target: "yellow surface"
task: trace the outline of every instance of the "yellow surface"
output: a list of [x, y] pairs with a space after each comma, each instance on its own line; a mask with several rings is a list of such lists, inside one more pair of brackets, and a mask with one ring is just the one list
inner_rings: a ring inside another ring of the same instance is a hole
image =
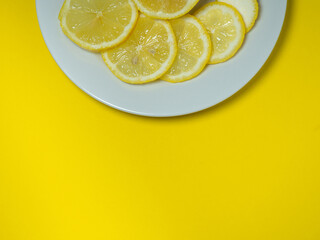
[[288, 13], [284, 30], [273, 54], [263, 69], [250, 84], [232, 98], [214, 108], [191, 116], [167, 119], [154, 119], [134, 116], [114, 110], [94, 100], [82, 92], [63, 74], [50, 55], [43, 40], [38, 26], [34, 1], [1, 1], [1, 38], [0, 151], [0, 240], [7, 240], [146, 240], [258, 240], [320, 240], [320, 113], [319, 48], [320, 36], [318, 11], [320, 3], [313, 0], [311, 5], [299, 0], [289, 0]]

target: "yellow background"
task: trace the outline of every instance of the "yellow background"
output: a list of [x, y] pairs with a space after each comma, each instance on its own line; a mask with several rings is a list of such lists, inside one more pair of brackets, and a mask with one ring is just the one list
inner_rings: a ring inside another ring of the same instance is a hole
[[53, 60], [45, 45], [38, 26], [34, 0], [21, 1], [1, 1], [0, 25], [1, 29], [0, 45], [1, 49], [0, 69], [1, 77], [0, 110], [0, 240], [70, 240], [74, 239], [147, 240], [233, 240], [237, 239], [250, 240], [319, 240], [320, 235], [320, 111], [319, 44], [320, 40], [319, 1], [289, 0], [286, 20], [282, 34], [274, 52], [264, 67], [250, 83], [235, 96], [214, 108], [190, 116], [165, 119], [157, 119], [134, 116], [109, 108], [91, 98], [80, 90], [66, 77]]

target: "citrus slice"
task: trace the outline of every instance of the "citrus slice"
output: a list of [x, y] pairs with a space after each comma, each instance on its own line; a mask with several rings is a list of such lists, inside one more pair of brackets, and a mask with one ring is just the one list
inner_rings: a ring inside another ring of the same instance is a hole
[[64, 33], [74, 42], [82, 48], [93, 51], [99, 51], [116, 46], [125, 40], [129, 35], [135, 26], [138, 16], [138, 11], [134, 3], [130, 0], [66, 0], [59, 14], [60, 24]]
[[128, 39], [120, 45], [112, 49], [107, 50], [102, 53], [102, 57], [109, 68], [118, 78], [125, 82], [133, 84], [140, 84], [150, 82], [158, 79], [167, 72], [172, 65], [177, 53], [177, 45], [175, 36], [170, 23], [164, 20], [160, 20], [152, 19], [141, 14], [134, 30]]
[[211, 56], [212, 51], [211, 40], [209, 35], [206, 29], [200, 21], [196, 18], [190, 15], [183, 16], [185, 17], [172, 20], [170, 22], [173, 28], [178, 44], [178, 51], [177, 56], [172, 66], [169, 70], [161, 79], [174, 83], [181, 82], [188, 80], [196, 76], [201, 73], [204, 68], [207, 64]]
[[177, 18], [186, 14], [200, 1], [198, 0], [134, 0], [134, 1], [141, 12], [150, 17], [161, 19], [172, 19]]
[[224, 3], [216, 2], [207, 4], [197, 11], [195, 15], [205, 26], [210, 34], [213, 47], [212, 55], [209, 61], [210, 64], [220, 63], [225, 61], [229, 59], [234, 56], [241, 46], [244, 40], [245, 35], [246, 31], [244, 23], [242, 18], [240, 14], [236, 9], [231, 6]]
[[223, 2], [233, 6], [234, 7], [239, 11], [242, 16], [246, 26], [246, 31], [249, 32], [252, 28], [253, 27], [258, 16], [259, 8], [259, 6], [257, 0], [218, 0], [219, 2]]

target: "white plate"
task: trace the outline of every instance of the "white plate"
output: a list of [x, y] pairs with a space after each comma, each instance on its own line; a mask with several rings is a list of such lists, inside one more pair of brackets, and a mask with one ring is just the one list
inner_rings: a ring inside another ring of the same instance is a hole
[[[36, 0], [36, 4], [39, 23], [45, 41], [54, 59], [67, 76], [80, 88], [85, 92], [96, 99], [110, 106], [123, 111], [139, 115], [159, 117], [178, 116], [196, 112], [213, 106], [232, 96], [249, 82], [261, 68], [273, 50], [281, 31], [286, 12], [287, 0], [260, 0], [260, 13], [256, 25], [247, 36], [243, 46], [237, 55], [226, 63], [208, 66], [202, 74], [193, 80], [178, 84], [173, 84], [162, 81], [137, 86], [124, 83], [115, 77], [107, 68], [100, 55], [83, 50], [71, 42], [62, 32], [59, 25], [58, 15], [64, 0]], [[197, 7], [211, 1], [201, 1]]]

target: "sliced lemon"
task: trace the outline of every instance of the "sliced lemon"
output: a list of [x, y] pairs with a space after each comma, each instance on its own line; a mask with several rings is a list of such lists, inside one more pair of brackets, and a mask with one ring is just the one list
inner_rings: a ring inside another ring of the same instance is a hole
[[259, 8], [259, 6], [257, 0], [218, 0], [219, 2], [223, 2], [233, 6], [234, 7], [239, 11], [242, 16], [246, 26], [246, 31], [249, 32], [252, 28], [253, 27], [258, 16]]
[[132, 0], [66, 0], [59, 14], [60, 24], [64, 33], [74, 42], [81, 47], [88, 50], [99, 51], [116, 46], [125, 40], [129, 35], [135, 26], [138, 16], [138, 11]]
[[209, 61], [210, 64], [214, 64], [223, 62], [233, 57], [242, 45], [246, 32], [245, 25], [242, 18], [240, 14], [236, 9], [229, 5], [224, 3], [215, 2], [207, 4], [197, 11], [195, 15], [205, 26], [210, 34], [213, 47], [212, 55]]
[[178, 52], [174, 62], [172, 66], [169, 70], [161, 79], [174, 83], [181, 82], [191, 79], [195, 77], [200, 74], [207, 64], [211, 56], [212, 50], [212, 46], [210, 37], [206, 29], [200, 21], [196, 18], [190, 15], [183, 16], [185, 17], [172, 20], [170, 22], [173, 28], [178, 44]]
[[140, 84], [150, 82], [158, 79], [167, 72], [173, 63], [177, 53], [177, 45], [175, 36], [170, 23], [164, 20], [158, 20], [147, 17], [141, 14], [134, 30], [128, 39], [120, 45], [112, 49], [107, 50], [102, 53], [102, 57], [109, 68], [118, 78], [125, 82], [133, 84]]
[[134, 1], [141, 12], [142, 12], [146, 15], [154, 18], [163, 19], [172, 19], [177, 18], [186, 14], [200, 1], [198, 0], [134, 0]]

